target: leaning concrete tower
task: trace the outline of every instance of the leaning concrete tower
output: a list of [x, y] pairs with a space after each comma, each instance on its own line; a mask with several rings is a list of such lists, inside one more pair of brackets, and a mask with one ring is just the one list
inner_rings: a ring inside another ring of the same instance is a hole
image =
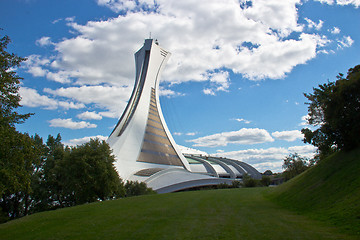
[[146, 39], [142, 48], [135, 54], [136, 72], [134, 88], [131, 97], [123, 114], [107, 141], [112, 149], [117, 161], [115, 165], [119, 174], [123, 179], [127, 180], [140, 171], [154, 172], [169, 168], [181, 168], [186, 170], [190, 169], [188, 161], [183, 156], [175, 143], [173, 138], [167, 126], [162, 113], [159, 101], [159, 85], [161, 73], [171, 54], [162, 48], [152, 39]]
[[123, 114], [107, 141], [112, 149], [116, 159], [115, 166], [121, 178], [125, 180], [131, 180], [144, 182], [159, 193], [171, 192], [223, 183], [231, 184], [235, 180], [241, 180], [244, 173], [256, 178], [261, 178], [261, 174], [249, 165], [235, 160], [211, 157], [194, 156], [190, 155], [185, 158], [178, 148], [167, 126], [162, 113], [159, 101], [159, 83], [161, 73], [171, 54], [151, 39], [146, 39], [144, 45], [135, 55], [136, 71], [134, 88], [132, 94]]

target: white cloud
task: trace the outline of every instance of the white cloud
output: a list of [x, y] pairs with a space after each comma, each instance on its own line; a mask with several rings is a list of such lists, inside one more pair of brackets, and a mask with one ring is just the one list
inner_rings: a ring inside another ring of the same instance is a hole
[[251, 121], [241, 118], [235, 118], [237, 119], [232, 119], [238, 121], [238, 122], [242, 122], [246, 124], [250, 124], [251, 122]]
[[82, 87], [77, 87], [61, 88], [53, 90], [54, 89], [44, 89], [44, 91], [55, 96], [66, 97], [77, 101], [86, 104], [93, 104], [99, 108], [109, 110], [105, 112], [99, 112], [100, 115], [114, 118], [118, 118], [124, 109], [131, 93], [130, 87], [121, 87], [99, 86], [80, 86]]
[[81, 138], [73, 139], [67, 140], [69, 141], [64, 141], [64, 145], [73, 146], [80, 145], [90, 141], [90, 139], [93, 139], [98, 138], [100, 140], [104, 140], [106, 141], [108, 137], [106, 136], [98, 135], [96, 136], [88, 136]]
[[311, 117], [309, 115], [305, 115], [301, 117], [302, 122], [298, 125], [303, 126], [308, 126], [309, 124], [308, 123], [308, 119]]
[[50, 66], [54, 64], [54, 62], [53, 58], [48, 58], [42, 57], [38, 55], [30, 55], [25, 62], [25, 67], [29, 73], [36, 77], [45, 77], [50, 80], [61, 83], [70, 83], [71, 81], [72, 74], [69, 72], [65, 70], [53, 71], [51, 71]]
[[92, 124], [88, 122], [82, 121], [78, 122], [74, 122], [71, 118], [65, 119], [60, 119], [59, 118], [50, 120], [49, 119], [50, 127], [59, 127], [73, 129], [93, 128], [95, 128], [98, 126], [96, 124]]
[[180, 136], [184, 135], [189, 136], [194, 136], [198, 133], [196, 132], [192, 132], [184, 133], [178, 132], [174, 132], [173, 135]]
[[360, 0], [337, 0], [337, 4], [342, 5], [354, 5], [357, 9], [360, 5]]
[[314, 0], [317, 1], [323, 4], [325, 3], [326, 4], [332, 5], [334, 2], [334, 0]]
[[138, 1], [130, 0], [97, 0], [97, 4], [108, 7], [113, 11], [119, 13], [117, 12], [124, 11], [139, 11], [143, 9], [154, 9], [156, 5], [156, 1], [152, 0], [136, 0]]
[[194, 132], [189, 132], [185, 134], [188, 136], [194, 136], [198, 133]]
[[333, 34], [339, 34], [341, 30], [339, 28], [335, 27], [332, 28], [334, 29], [328, 30]]
[[76, 17], [74, 16], [70, 17], [65, 18], [65, 21], [70, 22], [76, 21], [75, 20]]
[[52, 24], [55, 24], [63, 20], [62, 18], [58, 18], [60, 19], [56, 19], [52, 21]]
[[338, 40], [338, 47], [342, 49], [347, 47], [351, 47], [354, 42], [354, 40], [349, 36], [344, 36], [343, 38]]
[[79, 103], [69, 102], [56, 100], [44, 95], [40, 95], [35, 89], [28, 88], [26, 87], [22, 87], [19, 89], [19, 93], [22, 98], [21, 101], [21, 105], [29, 107], [39, 107], [44, 108], [50, 110], [58, 109], [60, 107], [66, 109], [78, 109], [85, 108], [85, 104]]
[[162, 86], [160, 86], [159, 89], [159, 96], [164, 96], [168, 98], [180, 96], [183, 96], [186, 95], [178, 92], [176, 92], [170, 89], [166, 89]]
[[[41, 105], [40, 98], [45, 102], [52, 102], [49, 96], [34, 95], [38, 102], [38, 106], [54, 109], [58, 106], [73, 108], [89, 105], [96, 108], [97, 116], [118, 118], [124, 109], [132, 91], [135, 68], [133, 62], [133, 55], [151, 31], [154, 38], [160, 39], [160, 45], [172, 52], [172, 56], [164, 70], [162, 80], [165, 86], [190, 81], [205, 81], [204, 93], [214, 95], [221, 91], [228, 91], [230, 84], [229, 71], [255, 81], [268, 78], [276, 79], [285, 77], [295, 66], [306, 63], [325, 50], [320, 49], [330, 42], [326, 36], [302, 32], [304, 27], [298, 23], [298, 6], [302, 4], [301, 0], [253, 0], [251, 5], [244, 7], [245, 0], [236, 1], [228, 0], [203, 0], [197, 1], [185, 0], [181, 1], [171, 0], [144, 0], [136, 1], [98, 0], [99, 5], [106, 6], [117, 12], [121, 12], [120, 16], [100, 21], [89, 21], [83, 25], [75, 22], [75, 18], [65, 19], [74, 36], [54, 42], [47, 36], [40, 38], [36, 43], [42, 46], [51, 46], [55, 49], [50, 56], [44, 57], [36, 55], [29, 56], [26, 66], [28, 72], [37, 77], [43, 77], [67, 86], [56, 89], [44, 89], [44, 93], [51, 94], [53, 98], [69, 98], [68, 102], [54, 100], [53, 104]], [[181, 96], [182, 94], [162, 87], [160, 92], [160, 96]], [[345, 37], [339, 41], [339, 46], [346, 47], [353, 45], [351, 37]], [[264, 130], [268, 134], [259, 134], [259, 142], [273, 140], [269, 133]], [[225, 139], [221, 144], [235, 143], [244, 144], [239, 141]], [[256, 143], [256, 138], [250, 134], [255, 139], [249, 138], [248, 143]], [[313, 26], [320, 28], [323, 23], [320, 21]]]
[[[336, 3], [336, 4], [341, 5], [354, 5], [357, 9], [360, 5], [360, 0], [336, 0]], [[333, 5], [335, 2], [334, 0], [314, 0], [319, 2], [321, 3], [330, 4], [328, 5]]]
[[66, 71], [61, 71], [53, 72], [47, 71], [46, 75], [47, 79], [57, 82], [62, 83], [70, 83], [71, 81], [71, 75]]
[[206, 89], [203, 89], [203, 93], [206, 95], [210, 95], [215, 96], [216, 95], [214, 91], [214, 90], [208, 88], [204, 88]]
[[37, 40], [36, 39], [36, 44], [40, 46], [47, 46], [55, 44], [52, 42], [50, 37], [47, 37], [45, 36], [41, 38]]
[[301, 156], [309, 158], [313, 157], [316, 151], [315, 147], [311, 145], [305, 145], [301, 146], [294, 146], [287, 148], [274, 148], [276, 147], [265, 149], [252, 149], [236, 151], [213, 154], [214, 156], [225, 157], [242, 161], [247, 163], [255, 167], [258, 171], [263, 172], [269, 169], [275, 172], [281, 172], [283, 171], [282, 167], [283, 159], [291, 153], [297, 153]]
[[[42, 74], [49, 79], [63, 83], [75, 83], [81, 85], [92, 85], [107, 84], [111, 86], [132, 86], [134, 79], [133, 53], [140, 47], [143, 38], [147, 36], [152, 30], [154, 38], [160, 39], [160, 45], [174, 53], [163, 73], [163, 81], [174, 83], [189, 81], [209, 81], [210, 86], [203, 91], [207, 94], [214, 94], [218, 91], [227, 91], [230, 83], [227, 68], [252, 80], [268, 78], [276, 79], [282, 78], [296, 66], [305, 63], [316, 56], [316, 51], [321, 43], [316, 35], [301, 33], [298, 38], [290, 39], [282, 38], [293, 32], [301, 32], [302, 28], [298, 23], [298, 14], [297, 5], [302, 4], [300, 0], [279, 1], [275, 0], [252, 0], [252, 6], [243, 9], [240, 2], [228, 0], [220, 1], [214, 0], [192, 1], [188, 0], [180, 1], [161, 0], [157, 1], [129, 1], [99, 0], [97, 4], [109, 7], [115, 11], [123, 11], [130, 10], [126, 14], [103, 21], [89, 21], [84, 26], [72, 21], [69, 24], [77, 36], [54, 43], [55, 58], [49, 59], [50, 63], [36, 65], [38, 70], [43, 69]], [[37, 74], [31, 65], [28, 70], [33, 69], [32, 73]]]
[[46, 75], [48, 71], [45, 69], [43, 68], [50, 64], [50, 60], [42, 57], [38, 55], [30, 55], [30, 57], [29, 55], [24, 63], [25, 67], [29, 73], [36, 77], [42, 77]]
[[[264, 25], [272, 29], [276, 29], [282, 36], [288, 36], [290, 32], [295, 31], [301, 31], [302, 29], [297, 22], [297, 11], [296, 4], [302, 4], [300, 0], [274, 1], [264, 0], [252, 0], [252, 7], [247, 7], [244, 11], [245, 16], [257, 22], [260, 22]], [[243, 0], [239, 2], [246, 2], [246, 0]]]
[[292, 153], [297, 153], [302, 156], [308, 158], [313, 158], [317, 148], [312, 145], [303, 145], [301, 146], [293, 146], [288, 148], [288, 150]]
[[229, 72], [223, 71], [218, 71], [220, 72], [207, 73], [207, 77], [205, 78], [209, 79], [211, 87], [203, 90], [203, 93], [207, 95], [215, 95], [216, 92], [221, 91], [228, 91], [229, 85], [230, 85]]
[[91, 112], [87, 111], [77, 115], [78, 118], [84, 120], [100, 120], [102, 119], [102, 115], [95, 112]]
[[180, 150], [183, 154], [194, 154], [209, 155], [206, 152], [198, 150], [198, 149], [191, 148], [180, 145], [178, 145], [178, 146]]
[[290, 131], [277, 131], [272, 133], [272, 136], [278, 139], [283, 140], [290, 142], [294, 141], [298, 139], [303, 139], [303, 134], [298, 130], [294, 130]]
[[308, 23], [308, 28], [312, 29], [313, 28], [317, 29], [315, 30], [320, 30], [322, 27], [324, 22], [321, 20], [319, 20], [319, 23], [315, 23], [315, 22], [308, 18], [305, 18], [305, 19]]
[[187, 141], [195, 144], [192, 146], [203, 147], [213, 147], [226, 146], [229, 144], [255, 144], [269, 142], [273, 142], [274, 140], [267, 131], [263, 129], [253, 128], [243, 128], [237, 131], [226, 132], [210, 135]]

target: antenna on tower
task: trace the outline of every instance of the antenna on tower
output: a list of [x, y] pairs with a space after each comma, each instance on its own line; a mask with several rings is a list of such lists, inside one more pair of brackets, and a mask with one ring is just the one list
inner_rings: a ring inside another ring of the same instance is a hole
[[149, 39], [151, 39], [151, 31], [149, 34]]

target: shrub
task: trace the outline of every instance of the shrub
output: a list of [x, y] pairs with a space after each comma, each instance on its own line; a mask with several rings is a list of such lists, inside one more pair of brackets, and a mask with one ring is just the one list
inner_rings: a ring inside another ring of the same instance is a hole
[[4, 213], [0, 207], [0, 224], [3, 223], [7, 222], [9, 219], [9, 218], [5, 212]]
[[250, 179], [244, 180], [244, 186], [247, 187], [256, 187], [258, 182], [258, 181], [252, 178], [248, 178]]
[[240, 188], [242, 186], [240, 181], [235, 180], [231, 182], [233, 183], [232, 184], [231, 187], [234, 188]]
[[128, 197], [142, 195], [150, 194], [154, 194], [156, 193], [152, 188], [148, 188], [146, 184], [147, 183], [135, 181], [127, 181], [124, 187], [125, 189], [125, 196]]
[[217, 187], [215, 188], [220, 189], [224, 189], [231, 188], [231, 185], [230, 185], [226, 183], [221, 183], [215, 186]]
[[261, 185], [264, 186], [269, 186], [271, 182], [271, 180], [269, 176], [262, 176], [262, 179], [260, 181]]
[[255, 187], [259, 185], [258, 182], [260, 182], [250, 177], [249, 175], [245, 174], [243, 177], [243, 186], [246, 187]]

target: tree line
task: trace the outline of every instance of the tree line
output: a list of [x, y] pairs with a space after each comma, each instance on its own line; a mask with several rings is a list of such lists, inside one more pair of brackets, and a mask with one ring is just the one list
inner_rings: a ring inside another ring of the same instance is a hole
[[55, 137], [50, 135], [45, 143], [39, 135], [29, 136], [30, 135], [16, 131], [16, 124], [21, 124], [33, 114], [19, 114], [16, 110], [21, 107], [20, 102], [21, 98], [18, 92], [21, 79], [14, 70], [26, 59], [7, 52], [7, 46], [10, 42], [9, 36], [5, 36], [0, 39], [0, 223], [12, 219], [24, 216], [36, 212], [66, 207], [92, 202], [119, 198], [136, 195], [154, 193], [153, 189], [147, 188], [146, 183], [130, 182], [124, 183], [117, 173], [114, 167], [115, 158], [112, 154], [110, 148], [106, 142], [98, 139], [93, 139], [79, 146], [70, 147], [62, 145], [60, 133]]

